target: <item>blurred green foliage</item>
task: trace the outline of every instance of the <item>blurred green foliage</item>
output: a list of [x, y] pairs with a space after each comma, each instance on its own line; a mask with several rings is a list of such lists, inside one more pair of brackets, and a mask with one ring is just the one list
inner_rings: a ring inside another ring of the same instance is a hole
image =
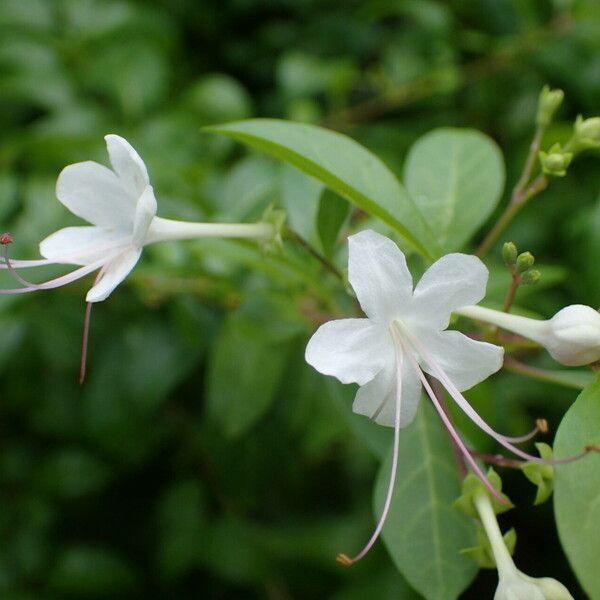
[[[210, 240], [152, 246], [127, 282], [93, 313], [88, 379], [83, 388], [76, 384], [86, 281], [46, 293], [0, 300], [2, 398], [0, 407], [0, 597], [15, 600], [46, 598], [336, 598], [415, 598], [380, 545], [361, 565], [342, 571], [334, 561], [337, 551], [359, 547], [371, 527], [371, 489], [389, 433], [348, 412], [353, 391], [315, 374], [302, 360], [306, 339], [321, 320], [352, 312], [352, 303], [322, 266], [290, 241], [281, 255], [266, 256], [253, 244]], [[288, 207], [295, 229], [319, 234], [312, 241], [343, 269], [349, 215], [344, 201], [324, 202], [321, 186], [261, 156], [244, 152], [231, 140], [200, 133], [201, 126], [254, 116], [280, 117], [329, 125], [363, 142], [400, 175], [410, 145], [422, 134], [441, 125], [479, 128], [494, 138], [504, 151], [509, 187], [516, 181], [532, 135], [538, 92], [545, 83], [564, 89], [566, 100], [544, 144], [567, 139], [575, 116], [600, 113], [600, 10], [595, 0], [225, 0], [1, 0], [0, 5], [0, 220], [16, 239], [10, 252], [19, 257], [37, 257], [37, 243], [50, 232], [75, 221], [53, 196], [57, 173], [68, 163], [91, 159], [106, 162], [102, 136], [110, 131], [127, 137], [147, 161], [162, 216], [195, 220], [253, 220], [272, 202]], [[504, 237], [535, 253], [544, 277], [538, 285], [520, 290], [516, 302], [531, 312], [548, 316], [568, 301], [599, 305], [600, 177], [595, 155], [578, 160], [518, 217]], [[555, 426], [576, 393], [505, 372], [470, 392], [470, 399], [498, 429], [521, 433], [533, 418], [544, 415]], [[530, 509], [535, 489], [518, 473], [507, 473], [504, 484], [520, 510], [505, 516], [520, 534], [515, 557], [523, 572], [557, 577], [580, 597], [555, 535], [548, 506]], [[490, 259], [489, 303], [501, 304], [508, 283], [498, 248]], [[490, 597], [495, 586], [494, 574], [482, 573], [462, 598]], [[490, 442], [463, 425], [478, 449], [494, 450]], [[532, 358], [539, 366], [552, 363], [542, 355]]]

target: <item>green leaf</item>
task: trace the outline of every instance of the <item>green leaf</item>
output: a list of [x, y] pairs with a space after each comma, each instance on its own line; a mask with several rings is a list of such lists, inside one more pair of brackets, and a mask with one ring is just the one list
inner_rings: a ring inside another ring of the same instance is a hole
[[369, 214], [381, 220], [396, 231], [416, 250], [427, 257], [432, 258], [439, 253], [438, 245], [417, 207], [395, 176], [377, 157], [356, 142], [341, 134], [316, 126], [272, 119], [253, 119], [216, 126], [206, 127], [206, 131], [223, 134], [289, 163], [322, 183]]
[[[431, 405], [421, 401], [418, 416], [410, 426], [402, 430], [401, 437], [397, 480], [391, 508], [382, 536], [394, 563], [413, 588], [423, 595], [427, 600], [454, 600], [469, 584], [477, 572], [477, 567], [470, 559], [459, 553], [463, 548], [475, 546], [475, 533], [470, 519], [452, 508], [453, 503], [461, 492], [460, 481], [454, 454], [448, 437]], [[390, 455], [380, 468], [375, 490], [375, 512], [378, 516], [383, 504], [388, 483], [391, 460]]]
[[322, 193], [325, 188], [322, 184], [306, 176], [299, 171], [283, 163], [280, 176], [281, 202], [287, 214], [289, 227], [314, 246], [320, 249], [320, 240], [317, 230], [317, 218], [320, 210]]
[[[600, 537], [598, 533], [598, 523], [600, 523], [600, 455], [594, 453], [570, 464], [558, 466], [555, 471], [554, 490], [554, 506], [559, 535], [566, 554], [582, 586], [590, 598], [597, 600], [600, 596], [600, 573], [598, 569], [598, 556], [600, 556]], [[567, 412], [560, 425], [555, 438], [554, 451], [556, 457], [560, 459], [579, 453], [588, 444], [600, 444], [600, 378], [586, 387]]]
[[318, 213], [317, 224], [319, 235], [324, 252], [330, 258], [339, 235], [340, 230], [346, 219], [348, 214], [348, 203], [333, 192], [326, 188], [322, 194]]
[[410, 149], [405, 165], [405, 185], [445, 251], [452, 251], [462, 247], [490, 215], [501, 197], [505, 179], [505, 171], [501, 151], [489, 137], [476, 130], [441, 128], [432, 131], [420, 138]]

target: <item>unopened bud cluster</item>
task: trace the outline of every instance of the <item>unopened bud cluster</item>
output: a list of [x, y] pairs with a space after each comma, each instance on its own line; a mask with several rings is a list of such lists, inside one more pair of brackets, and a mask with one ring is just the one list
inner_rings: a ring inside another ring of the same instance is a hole
[[512, 242], [506, 242], [503, 246], [502, 253], [503, 259], [505, 264], [514, 275], [518, 274], [520, 279], [519, 283], [525, 285], [529, 285], [537, 283], [541, 277], [540, 271], [532, 268], [534, 264], [535, 260], [534, 256], [529, 252], [523, 252], [519, 254], [516, 245]]

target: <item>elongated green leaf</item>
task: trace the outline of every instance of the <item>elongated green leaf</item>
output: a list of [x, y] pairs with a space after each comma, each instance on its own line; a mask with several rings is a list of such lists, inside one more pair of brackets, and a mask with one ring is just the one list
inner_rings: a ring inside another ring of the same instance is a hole
[[422, 137], [412, 146], [405, 164], [405, 185], [446, 252], [458, 249], [468, 240], [490, 215], [500, 198], [504, 186], [505, 172], [502, 155], [496, 144], [488, 137], [476, 130], [443, 128], [434, 130]]
[[[566, 554], [585, 591], [592, 600], [600, 600], [600, 575], [598, 560], [600, 556], [600, 455], [591, 454], [585, 458], [570, 464], [556, 467], [554, 498], [554, 506], [559, 535]], [[587, 386], [567, 412], [560, 425], [556, 435], [554, 449], [556, 458], [563, 458], [579, 453], [589, 443], [600, 444], [600, 378], [595, 381]]]
[[223, 134], [269, 154], [290, 164], [318, 180], [369, 214], [380, 219], [399, 233], [413, 247], [423, 255], [431, 258], [438, 253], [438, 246], [420, 212], [406, 191], [394, 175], [377, 157], [356, 142], [341, 134], [316, 126], [272, 119], [253, 119], [205, 128], [206, 131]]
[[[449, 439], [431, 405], [426, 402], [421, 402], [418, 416], [412, 424], [401, 432], [400, 452], [397, 479], [391, 509], [382, 534], [388, 550], [396, 566], [412, 587], [429, 600], [454, 600], [469, 584], [477, 572], [476, 564], [458, 552], [462, 549], [475, 545], [475, 531], [468, 518], [452, 508], [452, 504], [460, 494], [460, 481], [454, 456]], [[375, 513], [379, 516], [384, 500], [390, 472], [391, 456], [381, 466], [375, 489]]]

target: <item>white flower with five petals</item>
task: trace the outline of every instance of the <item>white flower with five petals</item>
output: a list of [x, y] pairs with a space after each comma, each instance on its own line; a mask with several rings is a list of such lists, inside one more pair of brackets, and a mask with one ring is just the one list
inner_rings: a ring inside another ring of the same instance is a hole
[[572, 460], [550, 461], [526, 453], [514, 445], [532, 438], [538, 429], [516, 438], [497, 433], [472, 407], [461, 392], [484, 380], [503, 365], [503, 349], [492, 344], [476, 341], [457, 331], [447, 331], [452, 311], [478, 302], [484, 297], [488, 276], [488, 270], [477, 257], [461, 254], [450, 254], [441, 258], [426, 271], [415, 288], [403, 254], [393, 241], [372, 231], [364, 231], [349, 237], [349, 281], [367, 318], [335, 320], [322, 325], [309, 341], [305, 355], [307, 362], [323, 374], [335, 376], [342, 382], [360, 384], [352, 407], [354, 411], [367, 416], [382, 425], [394, 427], [391, 470], [388, 487], [380, 518], [370, 539], [361, 551], [352, 558], [341, 554], [337, 560], [348, 565], [360, 559], [368, 552], [381, 532], [390, 508], [397, 470], [400, 428], [409, 424], [415, 417], [422, 388], [428, 395], [458, 450], [489, 491], [501, 502], [506, 502], [491, 484], [458, 433], [425, 373], [437, 379], [465, 414], [486, 433], [519, 457], [536, 463], [555, 464]]
[[106, 135], [105, 139], [113, 171], [93, 160], [67, 166], [59, 176], [56, 187], [57, 197], [72, 213], [93, 224], [89, 226], [67, 227], [52, 234], [40, 243], [40, 253], [47, 259], [55, 263], [87, 266], [101, 263], [102, 274], [98, 281], [87, 294], [86, 301], [97, 302], [105, 299], [133, 268], [139, 259], [147, 239], [150, 226], [156, 214], [157, 204], [144, 162], [130, 144], [123, 138], [116, 135]]
[[[253, 238], [267, 240], [276, 234], [271, 223], [238, 224], [234, 223], [191, 223], [156, 217], [157, 204], [145, 164], [133, 147], [121, 136], [110, 134], [105, 137], [112, 170], [96, 162], [88, 161], [67, 166], [59, 176], [56, 188], [57, 197], [73, 214], [89, 222], [89, 226], [67, 227], [52, 234], [40, 243], [40, 252], [45, 260], [9, 260], [6, 252], [0, 268], [8, 268], [24, 287], [0, 290], [0, 294], [18, 294], [62, 286], [97, 270], [99, 274], [94, 285], [88, 292], [86, 300], [92, 303], [105, 300], [133, 269], [140, 257], [144, 246], [159, 241], [215, 237]], [[47, 264], [72, 264], [82, 266], [73, 272], [44, 283], [30, 283], [17, 273], [16, 269], [41, 266]]]
[[[334, 376], [344, 383], [356, 383], [361, 386], [356, 394], [353, 409], [383, 425], [394, 426], [397, 354], [393, 335], [403, 337], [402, 347], [411, 353], [422, 369], [435, 377], [436, 373], [429, 361], [433, 358], [460, 392], [470, 388], [501, 368], [504, 349], [488, 343], [476, 341], [457, 331], [446, 331], [452, 310], [479, 302], [484, 296], [489, 272], [478, 258], [463, 254], [449, 254], [434, 263], [425, 273], [413, 291], [413, 282], [403, 254], [393, 241], [368, 229], [349, 238], [349, 280], [367, 318], [335, 320], [322, 325], [310, 340], [306, 350], [306, 361], [323, 374]], [[407, 426], [415, 416], [421, 393], [421, 380], [409, 359], [403, 361], [401, 376], [401, 426]], [[428, 357], [423, 356], [415, 346], [414, 340], [427, 349]]]

